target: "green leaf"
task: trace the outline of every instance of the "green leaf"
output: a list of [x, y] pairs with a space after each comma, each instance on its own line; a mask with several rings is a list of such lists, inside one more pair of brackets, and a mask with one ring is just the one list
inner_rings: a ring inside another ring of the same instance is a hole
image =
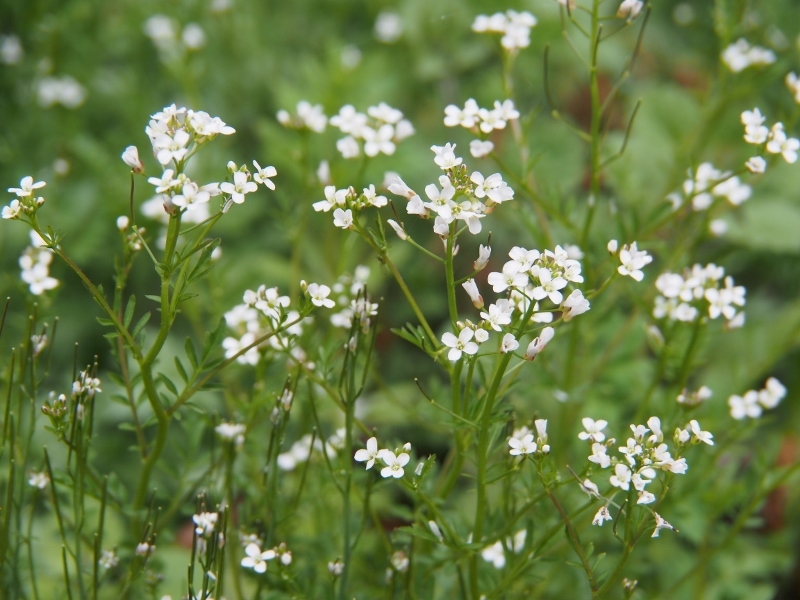
[[183, 365], [179, 358], [180, 357], [175, 356], [174, 359], [175, 365], [179, 375], [185, 383], [188, 383], [189, 378]]
[[191, 338], [187, 337], [184, 346], [187, 357], [191, 364], [194, 369], [197, 370], [199, 362], [196, 353], [193, 343]]
[[148, 311], [141, 317], [134, 327], [131, 335], [135, 338], [144, 327], [150, 319], [151, 313]]
[[158, 378], [172, 394], [178, 397], [179, 394], [176, 386], [167, 376], [163, 374], [159, 374]]
[[162, 302], [161, 301], [161, 297], [157, 295], [145, 295], [146, 298], [154, 301], [158, 303]]
[[131, 295], [130, 299], [126, 307], [123, 322], [126, 328], [129, 326], [132, 320], [136, 304], [135, 295]]
[[113, 327], [115, 326], [114, 321], [111, 320], [106, 318], [100, 317], [96, 317], [97, 320], [101, 325], [106, 326]]

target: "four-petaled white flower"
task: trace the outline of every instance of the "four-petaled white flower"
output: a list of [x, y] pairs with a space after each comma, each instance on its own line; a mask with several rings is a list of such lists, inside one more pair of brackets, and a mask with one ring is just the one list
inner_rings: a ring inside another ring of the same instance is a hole
[[391, 477], [398, 478], [402, 477], [404, 473], [403, 467], [409, 462], [410, 458], [409, 453], [403, 452], [398, 455], [386, 449], [379, 457], [387, 466], [381, 470], [381, 476], [385, 478]]
[[245, 551], [246, 557], [242, 559], [241, 563], [242, 567], [251, 568], [257, 573], [265, 573], [267, 569], [267, 561], [275, 558], [276, 554], [274, 550], [270, 549], [262, 552], [259, 546], [255, 543], [251, 543], [246, 546]]
[[277, 176], [277, 171], [274, 166], [267, 166], [262, 169], [257, 161], [253, 160], [253, 164], [256, 170], [253, 176], [254, 181], [267, 187], [272, 190], [275, 190], [275, 184], [270, 178]]
[[338, 207], [333, 213], [334, 221], [334, 225], [343, 229], [349, 229], [353, 224], [353, 217], [351, 209], [344, 210]]
[[652, 262], [653, 258], [645, 251], [639, 251], [637, 247], [637, 243], [633, 242], [630, 246], [626, 245], [620, 250], [619, 256], [621, 264], [618, 268], [618, 272], [622, 275], [627, 275], [637, 281], [642, 281], [644, 275], [641, 269], [646, 265]]
[[332, 308], [336, 305], [332, 299], [328, 298], [331, 292], [331, 288], [326, 285], [321, 285], [314, 283], [310, 283], [307, 288], [307, 292], [313, 304], [321, 307]]
[[20, 180], [20, 188], [8, 188], [8, 192], [14, 193], [21, 198], [32, 196], [34, 190], [42, 188], [47, 184], [44, 181], [34, 182], [32, 176], [26, 176]]
[[442, 341], [444, 345], [450, 348], [448, 355], [448, 359], [454, 362], [460, 359], [463, 353], [473, 355], [477, 353], [479, 348], [477, 344], [472, 341], [475, 333], [473, 329], [469, 328], [463, 328], [457, 338], [452, 332], [445, 332], [442, 337]]
[[590, 440], [593, 442], [603, 442], [605, 439], [605, 434], [601, 432], [609, 423], [605, 420], [598, 420], [596, 421], [590, 418], [583, 418], [582, 423], [585, 431], [580, 433], [578, 436], [580, 440]]
[[378, 449], [377, 438], [372, 437], [367, 440], [366, 449], [360, 449], [355, 453], [354, 460], [361, 462], [367, 461], [366, 468], [368, 471], [374, 464], [375, 460], [380, 459], [384, 451]]
[[231, 196], [231, 200], [235, 203], [240, 204], [244, 202], [246, 194], [256, 191], [258, 187], [256, 183], [248, 180], [247, 172], [237, 171], [233, 174], [234, 182], [224, 182], [220, 184], [220, 189]]
[[537, 444], [535, 443], [533, 434], [528, 434], [521, 438], [512, 437], [508, 439], [508, 444], [511, 448], [508, 453], [513, 456], [525, 455], [535, 453], [537, 449]]

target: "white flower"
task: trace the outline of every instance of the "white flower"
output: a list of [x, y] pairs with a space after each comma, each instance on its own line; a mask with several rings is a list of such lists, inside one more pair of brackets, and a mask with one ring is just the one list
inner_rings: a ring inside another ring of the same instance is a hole
[[575, 290], [561, 303], [562, 316], [562, 320], [566, 322], [569, 321], [576, 316], [582, 314], [590, 309], [590, 302], [585, 298], [580, 290]]
[[496, 543], [483, 549], [480, 554], [484, 560], [493, 564], [496, 569], [501, 569], [505, 566], [506, 562], [503, 546], [501, 541], [497, 541]]
[[20, 188], [8, 188], [8, 192], [14, 193], [20, 198], [24, 198], [33, 195], [33, 191], [42, 188], [47, 184], [44, 181], [34, 182], [32, 176], [26, 176], [21, 179], [20, 184]]
[[644, 5], [642, 0], [623, 0], [617, 11], [617, 17], [622, 18], [626, 18], [630, 20], [634, 19], [640, 12]]
[[403, 476], [404, 472], [403, 467], [410, 461], [410, 455], [404, 452], [396, 456], [393, 452], [386, 450], [379, 457], [387, 466], [382, 469], [381, 472], [382, 477], [386, 478], [390, 477], [399, 478]]
[[434, 161], [442, 170], [447, 170], [462, 164], [462, 159], [455, 156], [454, 152], [455, 144], [446, 143], [444, 146], [430, 146], [435, 155]]
[[234, 183], [226, 182], [220, 183], [220, 190], [225, 193], [230, 195], [233, 203], [240, 204], [244, 202], [246, 194], [256, 191], [258, 187], [256, 183], [248, 180], [248, 174], [241, 171], [236, 171], [233, 175]]
[[98, 561], [98, 565], [104, 569], [109, 570], [115, 567], [119, 563], [119, 558], [113, 550], [103, 550], [101, 556]]
[[697, 420], [691, 420], [690, 425], [693, 436], [693, 441], [698, 442], [702, 442], [714, 446], [713, 435], [709, 432], [702, 430]]
[[267, 563], [266, 561], [274, 559], [276, 555], [275, 551], [271, 549], [262, 552], [259, 546], [255, 543], [251, 543], [246, 546], [245, 551], [246, 557], [241, 560], [241, 565], [246, 568], [251, 568], [257, 573], [265, 573], [267, 569]]
[[144, 172], [144, 166], [139, 157], [138, 150], [136, 146], [131, 145], [126, 148], [122, 155], [123, 162], [130, 167], [133, 172], [140, 174]]
[[240, 446], [243, 442], [246, 429], [245, 425], [236, 423], [220, 423], [215, 429], [216, 432], [222, 439], [227, 440], [235, 441], [237, 446]]
[[477, 353], [479, 348], [475, 342], [471, 341], [475, 333], [473, 329], [467, 327], [461, 330], [457, 338], [452, 332], [445, 332], [442, 337], [442, 342], [450, 349], [448, 353], [448, 359], [454, 362], [460, 359], [463, 353], [473, 355]]
[[588, 458], [589, 461], [597, 464], [604, 469], [609, 467], [611, 463], [611, 459], [607, 454], [607, 447], [600, 443], [594, 442], [592, 445], [592, 454]]
[[605, 439], [605, 434], [601, 432], [609, 423], [605, 420], [598, 420], [596, 421], [590, 418], [583, 418], [582, 423], [585, 431], [580, 433], [578, 436], [580, 440], [590, 440], [593, 442], [603, 442]]
[[638, 496], [637, 504], [649, 504], [655, 501], [656, 499], [655, 495], [651, 493], [644, 490], [640, 490]]
[[547, 454], [550, 452], [550, 447], [548, 443], [547, 426], [547, 419], [538, 419], [534, 421], [534, 423], [537, 433], [537, 445], [540, 452]]
[[496, 331], [501, 332], [501, 326], [510, 324], [511, 320], [511, 314], [513, 310], [513, 306], [507, 301], [503, 302], [501, 299], [497, 304], [493, 304], [489, 306], [489, 312], [481, 312], [480, 315], [490, 327]]
[[476, 283], [474, 279], [469, 279], [461, 284], [462, 286], [469, 296], [473, 304], [477, 308], [483, 308], [484, 302]]
[[674, 527], [664, 519], [657, 513], [654, 512], [654, 516], [656, 521], [656, 525], [652, 535], [651, 536], [652, 538], [659, 537], [660, 529], [667, 529], [671, 530], [676, 531]]
[[39, 489], [45, 489], [48, 485], [50, 480], [48, 474], [43, 472], [39, 473], [35, 472], [31, 472], [29, 476], [28, 483], [30, 486]]
[[586, 479], [581, 483], [579, 483], [581, 489], [591, 497], [595, 497], [599, 498], [600, 496], [598, 486], [588, 479]]
[[353, 217], [351, 209], [343, 210], [338, 208], [333, 212], [334, 221], [334, 225], [343, 229], [349, 229], [353, 224]]
[[374, 436], [367, 440], [366, 449], [360, 449], [356, 452], [354, 457], [356, 461], [362, 462], [367, 461], [366, 468], [368, 470], [373, 466], [376, 459], [379, 459], [384, 451], [378, 449], [377, 440]]
[[332, 308], [336, 305], [332, 299], [328, 298], [331, 292], [331, 288], [326, 285], [321, 285], [314, 283], [310, 283], [307, 288], [307, 292], [313, 304], [321, 307]]
[[652, 261], [652, 257], [645, 251], [639, 251], [637, 247], [637, 243], [633, 242], [630, 246], [626, 245], [620, 250], [619, 257], [622, 264], [618, 268], [618, 272], [623, 275], [627, 275], [637, 281], [642, 281], [644, 275], [641, 269]]
[[275, 190], [275, 184], [269, 179], [277, 175], [277, 171], [274, 166], [267, 166], [262, 169], [257, 161], [253, 160], [253, 164], [257, 172], [253, 176], [254, 181], [272, 190]]
[[758, 402], [766, 409], [774, 409], [786, 395], [786, 389], [780, 381], [773, 377], [770, 377], [765, 384], [765, 388], [758, 392]]
[[198, 536], [206, 536], [212, 534], [218, 520], [218, 513], [214, 512], [205, 512], [193, 515], [193, 521], [196, 525], [195, 532]]
[[490, 154], [494, 149], [494, 144], [490, 141], [484, 141], [476, 139], [470, 142], [470, 151], [471, 155], [475, 158], [481, 158], [486, 156]]
[[615, 467], [615, 474], [610, 477], [610, 483], [614, 486], [627, 491], [631, 481], [632, 473], [629, 467], [619, 462]]
[[368, 156], [373, 157], [381, 153], [388, 155], [394, 154], [396, 146], [392, 140], [394, 137], [395, 131], [393, 126], [387, 123], [381, 126], [376, 130], [370, 127], [365, 126], [362, 131], [362, 136], [365, 141], [364, 148], [364, 153]]
[[511, 448], [509, 454], [513, 456], [526, 455], [536, 452], [537, 448], [537, 444], [535, 443], [533, 434], [527, 434], [521, 439], [514, 437], [509, 438], [508, 444]]
[[501, 353], [505, 353], [512, 352], [519, 347], [519, 343], [516, 339], [512, 333], [506, 333], [503, 338], [500, 349]]
[[18, 199], [14, 199], [7, 207], [3, 207], [2, 214], [2, 219], [13, 219], [17, 218], [22, 211], [23, 206]]
[[536, 338], [528, 345], [524, 358], [527, 360], [533, 360], [546, 346], [553, 338], [555, 332], [553, 328], [548, 326], [541, 331], [540, 336]]
[[491, 247], [487, 246], [483, 246], [482, 243], [479, 247], [479, 255], [477, 260], [473, 262], [473, 266], [476, 271], [482, 270], [487, 264], [491, 254]]
[[604, 522], [612, 520], [612, 518], [608, 510], [607, 506], [604, 505], [599, 509], [594, 518], [592, 522], [592, 525], [602, 526]]
[[745, 165], [749, 172], [756, 174], [760, 174], [765, 172], [767, 164], [765, 159], [759, 156], [754, 156], [746, 161]]

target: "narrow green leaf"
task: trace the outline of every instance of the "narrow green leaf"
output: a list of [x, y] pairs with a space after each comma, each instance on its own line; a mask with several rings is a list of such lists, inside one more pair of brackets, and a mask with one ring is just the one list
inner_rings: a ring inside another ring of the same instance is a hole
[[132, 320], [134, 313], [136, 302], [135, 295], [131, 295], [131, 296], [126, 307], [123, 322], [126, 328], [129, 326]]
[[195, 370], [197, 370], [198, 366], [198, 361], [195, 349], [191, 338], [187, 337], [184, 345], [186, 354], [188, 359]]
[[179, 375], [185, 383], [188, 383], [189, 378], [183, 365], [179, 358], [180, 357], [175, 356], [174, 359], [175, 365]]

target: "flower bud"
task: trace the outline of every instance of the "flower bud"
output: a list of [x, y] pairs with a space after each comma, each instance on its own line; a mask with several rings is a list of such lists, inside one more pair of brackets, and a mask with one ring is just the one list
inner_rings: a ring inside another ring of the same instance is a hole
[[116, 223], [117, 229], [122, 232], [128, 228], [129, 224], [129, 218], [123, 215], [117, 218]]
[[129, 166], [134, 173], [140, 174], [144, 173], [144, 166], [139, 157], [138, 150], [136, 146], [131, 145], [126, 148], [121, 157], [124, 163]]

